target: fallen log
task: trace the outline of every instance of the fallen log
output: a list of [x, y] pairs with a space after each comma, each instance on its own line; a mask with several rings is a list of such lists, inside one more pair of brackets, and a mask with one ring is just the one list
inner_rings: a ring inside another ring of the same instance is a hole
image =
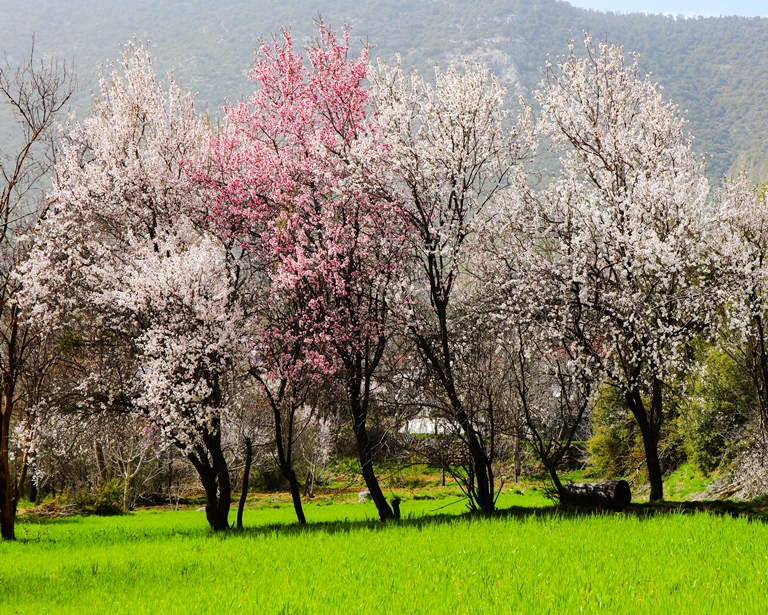
[[629, 484], [624, 480], [611, 480], [597, 483], [570, 483], [563, 485], [560, 499], [562, 504], [580, 506], [584, 506], [617, 511], [623, 510], [631, 503], [631, 492]]

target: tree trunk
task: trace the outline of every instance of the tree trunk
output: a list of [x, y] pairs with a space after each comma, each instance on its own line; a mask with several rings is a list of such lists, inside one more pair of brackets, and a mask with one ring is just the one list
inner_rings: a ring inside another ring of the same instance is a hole
[[309, 469], [309, 473], [306, 480], [303, 493], [304, 497], [314, 498], [315, 472], [315, 468], [313, 463]]
[[349, 397], [349, 406], [352, 418], [362, 476], [372, 499], [377, 509], [381, 521], [386, 521], [394, 518], [394, 514], [381, 489], [373, 467], [372, 448], [367, 431], [368, 408], [370, 377], [363, 369], [362, 357], [358, 355], [355, 360], [347, 363], [347, 390]]
[[481, 436], [472, 423], [456, 390], [450, 366], [451, 358], [446, 314], [447, 301], [440, 300], [435, 294], [434, 280], [431, 280], [433, 299], [440, 327], [440, 349], [435, 349], [430, 342], [414, 329], [411, 329], [415, 336], [417, 344], [426, 357], [426, 361], [434, 370], [446, 393], [456, 420], [461, 427], [469, 452], [469, 476], [467, 482], [467, 493], [471, 506], [487, 514], [493, 513], [495, 506], [495, 494], [494, 479], [489, 455], [484, 447]]
[[572, 483], [564, 485], [560, 494], [561, 504], [587, 506], [604, 509], [622, 511], [631, 503], [631, 492], [629, 484], [623, 480], [613, 480], [597, 483]]
[[33, 475], [29, 483], [29, 494], [28, 492], [29, 501], [37, 505], [39, 496], [39, 491]]
[[658, 451], [659, 436], [662, 419], [662, 405], [661, 382], [654, 379], [652, 390], [651, 415], [647, 412], [639, 390], [635, 388], [625, 396], [629, 407], [637, 421], [642, 435], [650, 486], [650, 502], [663, 501], [663, 478]]
[[173, 461], [169, 458], [168, 467], [168, 488], [169, 500], [168, 498], [169, 505], [173, 503]]
[[[0, 452], [0, 535], [3, 540], [15, 540], [15, 518], [16, 508], [14, 501], [12, 490], [12, 482], [10, 474], [10, 467], [7, 447], [3, 445], [3, 449]], [[3, 443], [7, 442], [7, 435], [3, 433]]]
[[0, 534], [3, 540], [15, 540], [15, 518], [16, 510], [15, 506], [8, 504], [9, 505], [4, 504], [1, 512], [0, 510]]
[[392, 505], [393, 513], [395, 520], [400, 520], [401, 516], [400, 506], [401, 502], [401, 498], [396, 497], [391, 500]]
[[[300, 491], [296, 475], [292, 465], [292, 448], [293, 442], [292, 427], [293, 415], [289, 416], [288, 435], [284, 442], [282, 415], [279, 404], [271, 400], [275, 423], [275, 441], [277, 449], [279, 466], [282, 474], [289, 484], [292, 500], [298, 523], [305, 524], [306, 520], [303, 510]], [[290, 411], [293, 414], [296, 409], [291, 406]]]
[[[11, 472], [9, 454], [10, 428], [10, 419], [13, 407], [14, 384], [11, 376], [7, 371], [3, 376], [2, 405], [2, 412], [0, 417], [0, 535], [3, 540], [15, 540], [15, 522], [17, 499], [14, 492], [14, 482]], [[15, 325], [12, 330], [12, 336], [16, 331]], [[13, 357], [10, 357], [9, 363], [13, 363]], [[15, 342], [10, 346], [15, 349]]]
[[480, 436], [464, 410], [460, 409], [457, 413], [458, 420], [466, 437], [471, 458], [473, 472], [476, 483], [469, 488], [475, 492], [469, 494], [474, 500], [480, 511], [486, 514], [493, 513], [495, 508], [494, 493], [494, 482], [492, 468], [486, 451], [481, 441]]
[[[394, 514], [385, 497], [382, 491], [375, 473], [373, 466], [370, 450], [365, 450], [361, 448], [359, 451], [359, 458], [361, 466], [361, 472], [372, 499], [377, 509], [381, 521], [386, 521], [394, 518]], [[367, 440], [367, 433], [363, 439]]]
[[299, 524], [306, 524], [306, 518], [304, 513], [302, 504], [299, 484], [294, 470], [291, 467], [287, 472], [287, 478], [289, 483], [292, 499]]
[[643, 440], [650, 486], [650, 502], [663, 501], [663, 478], [658, 451], [658, 444], [659, 438], [657, 433], [646, 422], [645, 426], [640, 427]]
[[107, 467], [105, 459], [102, 443], [95, 439], [94, 443], [94, 447], [97, 464], [98, 471], [101, 484], [105, 483], [107, 479]]
[[206, 518], [213, 531], [229, 530], [228, 515], [231, 502], [231, 487], [228, 469], [221, 447], [220, 433], [215, 435], [208, 435], [203, 438], [205, 449], [201, 446], [197, 447], [196, 452], [187, 454], [189, 459], [197, 471], [206, 494]]
[[[0, 453], [0, 536], [4, 540], [15, 540], [15, 521], [18, 502], [20, 498], [22, 486], [26, 476], [26, 454], [22, 462], [22, 470], [18, 480], [20, 481], [15, 485], [10, 473], [10, 466], [7, 445]], [[6, 444], [8, 439], [3, 439]]]
[[211, 453], [217, 478], [219, 485], [219, 497], [216, 512], [215, 524], [212, 528], [216, 531], [230, 529], [228, 518], [229, 511], [231, 503], [231, 485], [229, 472], [223, 452], [220, 445], [220, 435], [215, 436], [215, 444]]
[[549, 473], [559, 497], [560, 497], [561, 501], [565, 495], [564, 487], [557, 474], [556, 465], [550, 465], [547, 460], [542, 459], [543, 462]]
[[206, 503], [205, 508], [206, 518], [212, 530], [218, 531], [218, 505], [217, 501], [218, 495], [218, 486], [216, 478], [216, 474], [212, 469], [208, 469], [204, 473], [200, 475], [201, 482], [204, 488], [206, 495]]
[[130, 510], [129, 504], [130, 482], [131, 484], [132, 474], [131, 472], [132, 468], [132, 464], [129, 459], [125, 472], [124, 483], [123, 506], [123, 510], [127, 511]]
[[359, 404], [352, 403], [352, 409], [353, 423], [362, 475], [378, 512], [381, 521], [386, 521], [394, 518], [394, 514], [387, 501], [381, 489], [373, 467], [372, 450], [366, 428], [366, 417]]
[[250, 471], [252, 462], [252, 441], [250, 437], [245, 437], [245, 465], [244, 469], [241, 493], [238, 506], [236, 526], [238, 530], [242, 530], [243, 526], [242, 519], [248, 493]]

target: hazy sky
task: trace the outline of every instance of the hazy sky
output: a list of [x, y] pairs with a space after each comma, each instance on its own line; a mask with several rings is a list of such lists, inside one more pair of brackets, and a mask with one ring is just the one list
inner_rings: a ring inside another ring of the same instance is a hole
[[658, 13], [691, 16], [699, 15], [706, 16], [726, 15], [755, 16], [768, 17], [768, 0], [566, 0], [571, 4], [578, 7], [604, 11], [623, 12], [639, 12]]

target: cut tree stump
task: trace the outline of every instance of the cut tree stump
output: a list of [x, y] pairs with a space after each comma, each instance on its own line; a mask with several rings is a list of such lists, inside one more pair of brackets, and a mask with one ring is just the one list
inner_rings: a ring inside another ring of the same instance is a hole
[[561, 497], [561, 503], [569, 505], [584, 506], [619, 511], [623, 510], [631, 503], [631, 492], [629, 484], [624, 480], [612, 480], [596, 483], [569, 483], [563, 486], [563, 493]]

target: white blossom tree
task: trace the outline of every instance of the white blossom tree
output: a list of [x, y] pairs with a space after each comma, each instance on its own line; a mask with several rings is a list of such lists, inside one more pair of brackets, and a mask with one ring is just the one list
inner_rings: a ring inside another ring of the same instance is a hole
[[[621, 391], [639, 426], [643, 439], [653, 501], [663, 499], [662, 473], [658, 453], [660, 430], [669, 413], [664, 407], [673, 379], [689, 367], [691, 339], [712, 324], [718, 300], [714, 279], [715, 261], [711, 248], [712, 216], [706, 205], [708, 190], [702, 159], [695, 155], [676, 106], [663, 100], [660, 87], [638, 74], [637, 58], [627, 65], [621, 48], [601, 43], [596, 50], [589, 35], [585, 36], [586, 58], [577, 57], [573, 50], [555, 66], [547, 64], [545, 78], [536, 96], [542, 112], [537, 131], [560, 157], [560, 170], [546, 187], [530, 191], [526, 204], [513, 207], [512, 217], [529, 238], [521, 243], [539, 269], [521, 293], [563, 302], [571, 316], [562, 321], [569, 337], [601, 362], [599, 367]], [[589, 314], [590, 329], [574, 327], [573, 315]]]
[[741, 376], [750, 384], [754, 394], [754, 408], [751, 403], [741, 410], [746, 413], [747, 429], [742, 428], [733, 440], [738, 443], [731, 452], [734, 457], [727, 486], [717, 495], [751, 498], [765, 491], [768, 454], [768, 362], [768, 205], [766, 201], [765, 186], [753, 186], [745, 173], [726, 181], [715, 196], [721, 223], [719, 249], [720, 264], [719, 277], [726, 299], [723, 304], [725, 321], [720, 330], [719, 345], [735, 363]]
[[514, 392], [513, 403], [526, 424], [522, 433], [548, 472], [563, 502], [567, 497], [557, 472], [578, 433], [582, 434], [591, 411], [597, 386], [604, 377], [604, 359], [610, 348], [601, 317], [595, 310], [584, 309], [579, 280], [582, 273], [578, 227], [571, 222], [575, 211], [568, 210], [573, 203], [566, 199], [533, 198], [533, 191], [521, 198], [508, 199], [500, 205], [495, 225], [483, 238], [484, 259], [480, 269], [485, 283], [477, 292], [485, 301], [484, 309], [488, 315], [487, 327], [496, 337], [500, 353], [504, 356]]
[[487, 512], [494, 510], [495, 485], [490, 434], [485, 430], [489, 423], [469, 406], [454, 363], [462, 327], [456, 309], [459, 293], [467, 294], [472, 283], [473, 237], [489, 221], [488, 212], [492, 203], [517, 182], [520, 169], [517, 163], [526, 142], [504, 129], [503, 89], [484, 67], [467, 62], [459, 66], [451, 63], [444, 71], [436, 67], [433, 84], [417, 73], [407, 74], [399, 67], [380, 66], [370, 74], [375, 115], [385, 146], [379, 163], [384, 169], [382, 189], [401, 209], [410, 226], [409, 243], [410, 279], [403, 292], [403, 316], [410, 334], [444, 401], [444, 412], [461, 433], [469, 453], [469, 471], [465, 487], [472, 507]]
[[743, 174], [732, 180], [726, 181], [716, 195], [722, 233], [719, 249], [721, 260], [720, 278], [728, 298], [726, 303], [727, 321], [724, 341], [731, 354], [735, 356], [740, 367], [751, 379], [757, 393], [762, 429], [768, 431], [768, 354], [768, 207], [764, 191], [752, 186], [747, 176]]
[[[30, 53], [13, 66], [7, 56], [0, 66], [0, 105], [9, 110], [3, 130], [10, 147], [0, 152], [0, 378], [2, 385], [0, 392], [0, 535], [3, 540], [14, 540], [16, 511], [26, 479], [29, 462], [30, 443], [17, 426], [30, 423], [35, 403], [25, 385], [24, 379], [38, 381], [44, 374], [35, 370], [49, 363], [36, 356], [40, 350], [39, 328], [34, 320], [29, 320], [18, 302], [26, 280], [19, 273], [19, 266], [26, 257], [26, 246], [19, 241], [45, 210], [44, 185], [55, 159], [56, 149], [52, 142], [58, 116], [65, 108], [76, 87], [72, 70], [55, 56], [45, 61], [34, 56], [34, 39]], [[11, 460], [11, 451], [18, 446], [21, 455], [15, 460]], [[13, 432], [21, 435], [21, 441], [15, 440]]]
[[[113, 383], [114, 389], [86, 399], [106, 409], [122, 397], [160, 431], [166, 442], [179, 446], [197, 470], [207, 495], [206, 514], [213, 530], [228, 529], [230, 478], [221, 443], [222, 418], [226, 408], [232, 370], [242, 357], [245, 334], [240, 296], [247, 266], [231, 241], [214, 236], [198, 223], [205, 218], [206, 202], [202, 191], [189, 176], [206, 163], [209, 131], [190, 98], [170, 77], [170, 87], [165, 92], [155, 75], [148, 46], [128, 43], [119, 66], [102, 76], [92, 114], [80, 123], [73, 119], [65, 129], [63, 151], [52, 193], [53, 206], [37, 230], [25, 275], [32, 281], [26, 290], [27, 302], [51, 334], [76, 335], [85, 346], [107, 339], [116, 350], [130, 357], [134, 367], [128, 379]], [[95, 380], [93, 373], [84, 373], [82, 383]]]

